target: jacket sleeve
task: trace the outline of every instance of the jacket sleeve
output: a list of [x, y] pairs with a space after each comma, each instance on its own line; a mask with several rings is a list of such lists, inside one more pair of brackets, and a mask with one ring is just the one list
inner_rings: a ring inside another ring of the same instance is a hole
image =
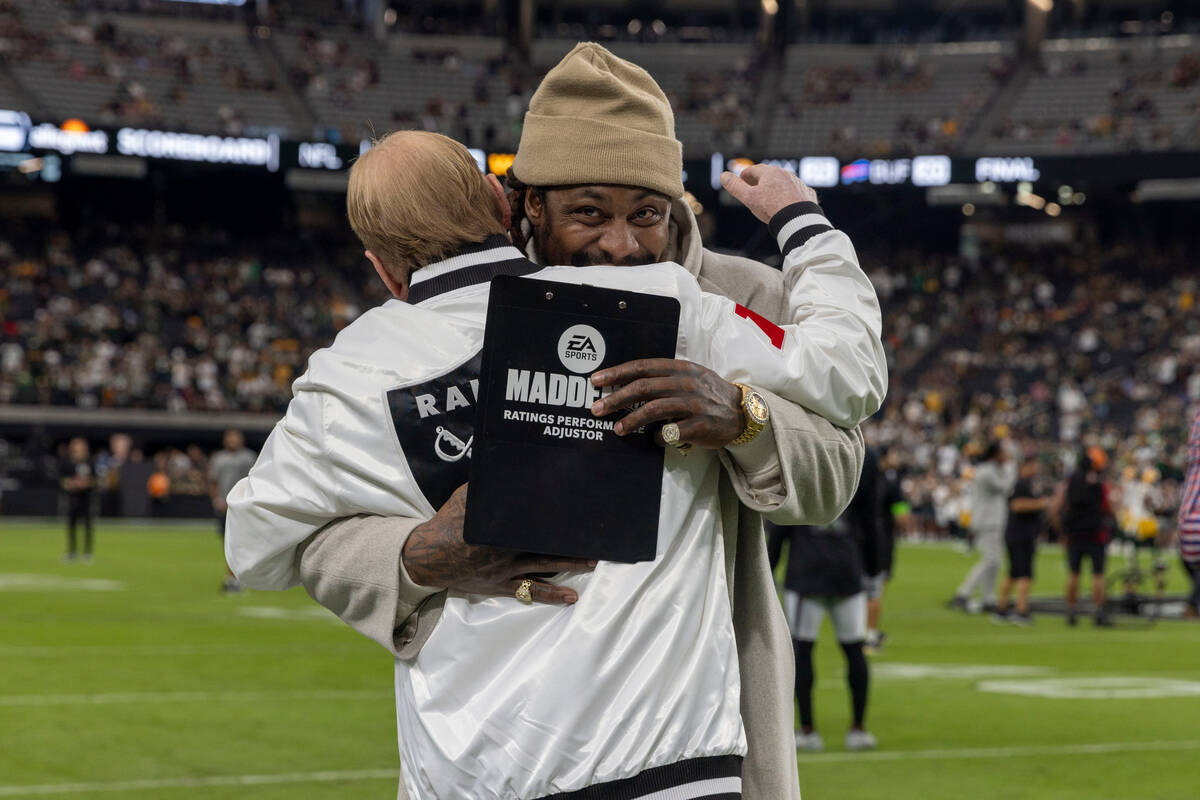
[[873, 415], [880, 408], [887, 389], [887, 364], [881, 338], [881, 311], [874, 287], [860, 267], [854, 247], [846, 235], [832, 227], [817, 204], [804, 202], [785, 207], [768, 223], [785, 259], [783, 265], [786, 312], [780, 318], [788, 322], [794, 340], [788, 357], [798, 368], [804, 395], [796, 401], [839, 425], [850, 429]]
[[356, 407], [354, 398], [339, 397], [336, 388], [317, 383], [307, 373], [294, 384], [295, 393], [284, 418], [274, 428], [250, 473], [229, 494], [225, 544], [228, 564], [244, 585], [258, 589], [283, 590], [300, 583], [299, 546], [333, 520], [365, 513], [423, 519], [431, 515], [427, 503], [404, 464], [395, 465], [390, 474], [377, 474], [380, 462], [376, 454], [340, 439], [332, 449], [325, 432], [339, 420], [370, 413], [370, 409]]
[[778, 213], [771, 223], [784, 252], [784, 308], [781, 327], [725, 297], [706, 293], [701, 296], [700, 332], [690, 332], [692, 354], [727, 380], [738, 381], [772, 392], [844, 428], [854, 428], [877, 411], [887, 390], [887, 367], [881, 340], [881, 315], [874, 289], [858, 265], [852, 245], [844, 234], [831, 228], [815, 203], [797, 203]]
[[296, 547], [315, 531], [331, 520], [349, 514], [340, 509], [336, 496], [336, 480], [325, 452], [323, 396], [318, 392], [297, 391], [283, 419], [275, 425], [251, 471], [229, 492], [225, 543], [226, 557], [230, 568], [244, 585], [257, 589], [282, 590], [297, 585], [299, 577], [294, 564]]

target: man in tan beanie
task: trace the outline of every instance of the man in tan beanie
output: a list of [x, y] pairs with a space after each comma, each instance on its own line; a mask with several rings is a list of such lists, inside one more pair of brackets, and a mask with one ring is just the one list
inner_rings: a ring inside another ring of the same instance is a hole
[[[703, 249], [693, 212], [682, 199], [682, 153], [668, 100], [648, 72], [593, 43], [581, 43], [548, 73], [530, 103], [519, 149], [509, 175], [514, 241], [525, 242], [529, 258], [542, 264], [636, 264], [675, 260], [695, 275], [703, 289], [729, 297], [769, 321], [784, 319], [785, 281], [780, 272], [753, 261]], [[743, 793], [748, 800], [798, 798], [791, 692], [794, 680], [792, 650], [765, 553], [761, 516], [783, 524], [816, 523], [814, 508], [800, 510], [787, 501], [822, 483], [842, 503], [850, 499], [840, 492], [855, 487], [859, 474], [820, 474], [801, 456], [801, 448], [817, 438], [831, 451], [854, 452], [854, 463], [861, 466], [863, 445], [855, 417], [830, 414], [833, 426], [765, 391], [774, 448], [761, 441], [752, 452], [731, 445], [720, 452], [727, 471], [721, 485], [722, 506], [730, 516], [724, 530], [742, 682], [742, 711], [749, 747], [743, 770]], [[832, 387], [828, 407], [837, 408], [837, 399], [874, 386], [881, 401], [886, 372], [881, 344], [865, 324], [833, 341], [828, 354], [844, 370], [859, 371], [853, 386]], [[643, 391], [625, 393], [626, 402], [652, 401], [663, 406], [698, 402], [689, 389], [693, 365], [667, 361], [652, 368], [637, 363], [611, 371], [615, 385], [637, 378]], [[790, 237], [809, 237], [818, 230], [780, 214], [769, 220], [776, 236], [791, 223]], [[709, 403], [704, 414], [714, 420], [736, 419], [737, 406]], [[741, 200], [746, 183], [726, 173], [724, 187]], [[816, 213], [815, 194], [804, 187], [796, 199], [808, 202], [806, 212]], [[713, 445], [710, 429], [695, 432], [696, 442]], [[716, 422], [710, 427], [729, 430], [737, 426]]]

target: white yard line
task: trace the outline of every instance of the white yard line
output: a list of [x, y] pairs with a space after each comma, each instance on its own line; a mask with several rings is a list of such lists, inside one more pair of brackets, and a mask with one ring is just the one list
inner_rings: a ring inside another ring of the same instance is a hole
[[[1200, 640], [1200, 626], [1179, 622], [1167, 621], [1150, 630], [1130, 631], [1109, 631], [1098, 637], [1091, 636], [1090, 623], [1086, 629], [1074, 632], [1066, 630], [1065, 622], [1051, 618], [1045, 626], [1062, 625], [1063, 633], [1016, 633], [1009, 629], [996, 627], [979, 634], [942, 634], [935, 636], [906, 636], [896, 642], [907, 647], [923, 647], [949, 649], [976, 645], [1002, 647], [1019, 646], [1032, 646], [1041, 647], [1052, 644], [1093, 644], [1101, 637], [1106, 643], [1148, 643], [1192, 644]], [[979, 618], [979, 625], [989, 625], [983, 618]]]
[[99, 782], [22, 785], [0, 785], [0, 797], [17, 797], [65, 794], [80, 794], [106, 792], [127, 792], [160, 789], [181, 789], [220, 786], [247, 786], [296, 783], [322, 783], [373, 780], [398, 779], [398, 769], [384, 769], [249, 775], [194, 777]]
[[148, 692], [38, 695], [0, 695], [0, 706], [40, 706], [183, 703], [192, 702], [232, 702], [300, 699], [309, 700], [371, 700], [390, 699], [393, 695], [391, 691], [349, 690], [289, 690], [285, 691], [204, 691]]
[[800, 754], [801, 772], [805, 763], [855, 761], [892, 761], [918, 759], [938, 760], [951, 759], [993, 759], [1038, 756], [1112, 754], [1113, 753], [1200, 750], [1200, 740], [1161, 740], [1138, 742], [1116, 742], [1051, 746], [1027, 746], [984, 748], [932, 749], [927, 750], [851, 752]]
[[0, 645], [0, 657], [62, 657], [75, 659], [108, 655], [169, 656], [185, 656], [224, 653], [234, 654], [259, 653], [293, 653], [298, 652], [367, 650], [363, 647], [349, 644], [328, 644], [316, 646], [311, 643], [296, 643], [292, 644], [260, 645], [211, 644], [207, 645], [87, 645]]

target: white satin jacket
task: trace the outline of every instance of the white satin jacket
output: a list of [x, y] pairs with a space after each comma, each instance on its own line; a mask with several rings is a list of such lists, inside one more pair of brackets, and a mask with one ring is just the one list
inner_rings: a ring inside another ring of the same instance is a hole
[[[294, 400], [265, 445], [254, 469], [230, 494], [226, 547], [229, 564], [245, 584], [279, 590], [296, 584], [295, 547], [330, 520], [357, 514], [428, 518], [467, 476], [463, 444], [470, 439], [471, 370], [478, 367], [490, 277], [503, 273], [674, 296], [682, 303], [677, 356], [709, 366], [727, 379], [752, 383], [851, 427], [878, 409], [886, 385], [878, 303], [846, 236], [831, 229], [813, 204], [798, 204], [790, 220], [771, 222], [784, 251], [794, 315], [780, 328], [723, 298], [702, 293], [691, 275], [674, 263], [635, 267], [553, 267], [540, 270], [509, 245], [494, 241], [414, 273], [412, 305], [393, 300], [368, 312], [340, 333], [332, 347], [313, 353], [308, 370], [294, 385]], [[739, 708], [739, 678], [717, 504], [718, 461], [712, 451], [695, 450], [686, 458], [669, 448], [663, 477], [657, 558], [636, 565], [601, 562], [594, 572], [556, 577], [579, 592], [578, 604], [562, 607], [449, 593], [440, 620], [419, 655], [396, 663], [397, 730], [410, 797], [527, 800], [629, 777], [650, 768], [702, 756], [745, 754]]]

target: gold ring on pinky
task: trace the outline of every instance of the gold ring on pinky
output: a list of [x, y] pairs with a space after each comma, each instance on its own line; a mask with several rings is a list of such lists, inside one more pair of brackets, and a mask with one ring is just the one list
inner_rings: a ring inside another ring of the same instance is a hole
[[531, 591], [532, 583], [531, 579], [523, 579], [516, 590], [515, 595], [516, 599], [525, 604], [532, 604], [533, 600]]
[[672, 422], [664, 425], [661, 430], [661, 434], [663, 439], [666, 444], [677, 447], [680, 445], [680, 433], [678, 425]]

